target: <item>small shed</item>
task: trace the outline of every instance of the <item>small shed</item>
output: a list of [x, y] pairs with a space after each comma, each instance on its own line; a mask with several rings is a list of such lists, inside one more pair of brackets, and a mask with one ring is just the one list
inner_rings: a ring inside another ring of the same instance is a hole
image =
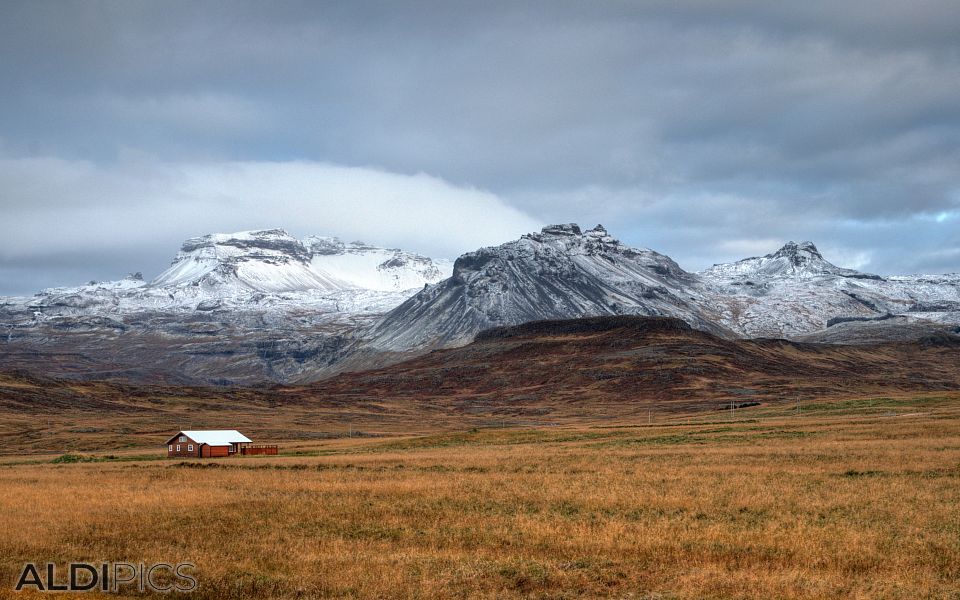
[[188, 430], [179, 432], [167, 440], [167, 447], [168, 457], [197, 457], [197, 458], [234, 456], [243, 453], [244, 448], [253, 443], [251, 440], [236, 430]]

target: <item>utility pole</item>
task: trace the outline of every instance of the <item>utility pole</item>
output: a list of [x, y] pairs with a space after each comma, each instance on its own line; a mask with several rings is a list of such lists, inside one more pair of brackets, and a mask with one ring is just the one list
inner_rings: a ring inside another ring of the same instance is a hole
[[648, 424], [652, 424], [652, 409], [648, 408]]

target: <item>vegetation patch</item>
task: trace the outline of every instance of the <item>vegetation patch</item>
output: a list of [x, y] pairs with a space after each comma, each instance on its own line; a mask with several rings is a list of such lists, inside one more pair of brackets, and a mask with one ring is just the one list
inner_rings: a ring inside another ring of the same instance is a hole
[[62, 464], [85, 463], [100, 462], [104, 459], [93, 456], [67, 453], [56, 458], [51, 461], [54, 464]]

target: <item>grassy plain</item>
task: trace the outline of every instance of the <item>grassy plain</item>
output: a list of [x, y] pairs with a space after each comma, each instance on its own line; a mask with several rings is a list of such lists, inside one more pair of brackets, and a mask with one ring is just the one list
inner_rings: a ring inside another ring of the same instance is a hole
[[452, 429], [428, 435], [309, 440], [286, 446], [300, 455], [192, 461], [158, 459], [162, 450], [110, 448], [114, 436], [103, 437], [103, 451], [85, 454], [90, 462], [56, 463], [50, 453], [0, 458], [0, 596], [32, 597], [10, 591], [24, 562], [194, 562], [200, 587], [190, 598], [756, 598], [960, 598], [960, 396], [934, 394], [807, 403], [798, 416], [790, 406], [667, 416], [660, 421], [533, 428]]

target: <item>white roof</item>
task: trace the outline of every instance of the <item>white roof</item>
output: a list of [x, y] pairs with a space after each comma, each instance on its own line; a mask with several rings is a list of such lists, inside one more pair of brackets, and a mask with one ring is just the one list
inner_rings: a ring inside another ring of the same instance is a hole
[[199, 444], [206, 444], [212, 446], [220, 446], [229, 445], [232, 443], [251, 443], [251, 440], [236, 430], [192, 430], [190, 431], [182, 431], [181, 434], [186, 436]]

